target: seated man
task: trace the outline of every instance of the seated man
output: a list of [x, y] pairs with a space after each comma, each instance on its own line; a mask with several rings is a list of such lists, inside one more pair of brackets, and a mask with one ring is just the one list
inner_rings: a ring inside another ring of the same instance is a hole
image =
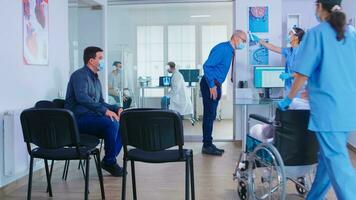
[[71, 110], [75, 115], [77, 123], [80, 133], [83, 133], [96, 136], [100, 138], [104, 138], [105, 146], [105, 155], [102, 162], [102, 168], [114, 176], [123, 176], [123, 169], [117, 164], [116, 158], [120, 151], [122, 146], [121, 141], [121, 136], [119, 132], [119, 119], [122, 109], [117, 106], [105, 103], [102, 94], [102, 90], [100, 81], [98, 77], [98, 71], [103, 70], [103, 50], [97, 47], [87, 47], [84, 51], [83, 59], [84, 59], [85, 66], [73, 73], [68, 84], [66, 97], [65, 108]]
[[[132, 98], [130, 95], [129, 89], [127, 88], [123, 88], [123, 82], [122, 84], [123, 74], [122, 63], [119, 61], [115, 61], [113, 64], [114, 69], [112, 71], [109, 75], [108, 80], [109, 78], [108, 84], [109, 94], [115, 101], [117, 103], [121, 106], [121, 98], [120, 96], [122, 95], [123, 107], [123, 109], [131, 108], [130, 107], [132, 102]], [[120, 90], [122, 90], [122, 94], [121, 94], [120, 95]]]
[[187, 115], [191, 115], [193, 113], [193, 109], [191, 100], [189, 96], [186, 92], [186, 84], [184, 81], [183, 75], [177, 70], [174, 62], [169, 62], [167, 63], [168, 67], [167, 72], [172, 73], [171, 82], [171, 89], [168, 93], [168, 95], [162, 98], [162, 108], [164, 108], [172, 110], [179, 112], [181, 116]]

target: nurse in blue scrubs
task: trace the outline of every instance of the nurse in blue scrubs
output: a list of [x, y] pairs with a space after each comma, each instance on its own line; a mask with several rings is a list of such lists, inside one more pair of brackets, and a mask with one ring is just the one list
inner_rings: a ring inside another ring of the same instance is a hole
[[309, 93], [311, 112], [309, 124], [309, 129], [315, 132], [320, 145], [319, 160], [316, 176], [310, 192], [307, 197], [308, 200], [322, 200], [332, 185], [339, 200], [351, 200], [356, 199], [356, 173], [349, 156], [347, 146], [347, 141], [351, 131], [356, 131], [356, 83], [355, 79], [356, 71], [356, 32], [354, 28], [346, 25], [346, 16], [341, 7], [341, 0], [318, 0], [316, 3], [316, 17], [320, 20], [320, 24], [309, 31], [301, 43], [300, 48], [295, 60], [295, 79], [290, 93], [283, 101], [279, 102], [279, 108], [283, 110], [287, 109], [291, 101], [296, 94], [299, 88], [308, 80], [307, 89]]
[[[296, 53], [297, 53], [299, 48], [298, 47], [303, 38], [304, 34], [305, 33], [303, 29], [297, 27], [293, 27], [289, 32], [287, 38], [288, 43], [290, 47], [281, 48], [276, 46], [261, 39], [259, 42], [260, 44], [269, 50], [277, 53], [282, 54], [285, 59], [285, 73], [281, 74], [280, 78], [285, 81], [285, 94], [287, 95], [289, 92], [292, 85], [294, 76], [293, 65], [295, 58]], [[256, 38], [255, 34], [251, 37]], [[300, 96], [300, 93], [297, 95]]]

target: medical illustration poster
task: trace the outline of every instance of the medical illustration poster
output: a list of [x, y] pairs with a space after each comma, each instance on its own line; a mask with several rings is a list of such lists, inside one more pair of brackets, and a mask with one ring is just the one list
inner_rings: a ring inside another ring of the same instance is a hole
[[265, 33], [269, 32], [269, 18], [268, 7], [249, 7], [249, 30], [253, 33]]
[[23, 0], [23, 51], [23, 55], [24, 63], [30, 65], [48, 65], [48, 42], [49, 38], [48, 27], [48, 0]]
[[[249, 44], [249, 56], [250, 64], [251, 66], [262, 65], [268, 65], [269, 63], [269, 53], [268, 49], [267, 49], [258, 43], [260, 42], [254, 41], [250, 41]], [[270, 41], [267, 39], [263, 39], [267, 42]]]

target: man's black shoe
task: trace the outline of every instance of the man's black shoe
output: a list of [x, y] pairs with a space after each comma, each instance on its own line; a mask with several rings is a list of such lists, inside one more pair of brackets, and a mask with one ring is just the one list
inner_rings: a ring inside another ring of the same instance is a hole
[[211, 145], [207, 147], [204, 147], [203, 145], [202, 150], [202, 154], [212, 155], [217, 156], [222, 156], [222, 152], [217, 150], [217, 148], [215, 148]]
[[112, 176], [117, 177], [122, 177], [124, 172], [123, 171], [123, 170], [118, 164], [108, 165], [102, 162], [101, 166], [102, 168], [103, 169], [111, 174]]
[[223, 153], [226, 151], [223, 149], [218, 148], [213, 144], [212, 143], [213, 148], [214, 148], [219, 151]]

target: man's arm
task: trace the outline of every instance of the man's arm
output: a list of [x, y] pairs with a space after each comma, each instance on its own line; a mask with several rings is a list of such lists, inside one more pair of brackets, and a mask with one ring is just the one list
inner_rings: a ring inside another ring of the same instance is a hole
[[74, 77], [72, 77], [71, 82], [72, 80], [74, 92], [76, 100], [79, 104], [91, 110], [104, 115], [108, 109], [99, 102], [95, 102], [88, 94], [88, 90], [89, 86], [87, 78], [84, 74], [78, 74]]
[[211, 88], [215, 87], [214, 77], [213, 74], [216, 73], [216, 66], [220, 64], [224, 58], [224, 56], [226, 56], [224, 51], [220, 48], [221, 49], [213, 49], [207, 60], [204, 64], [204, 76], [206, 77], [208, 84], [209, 88]]

